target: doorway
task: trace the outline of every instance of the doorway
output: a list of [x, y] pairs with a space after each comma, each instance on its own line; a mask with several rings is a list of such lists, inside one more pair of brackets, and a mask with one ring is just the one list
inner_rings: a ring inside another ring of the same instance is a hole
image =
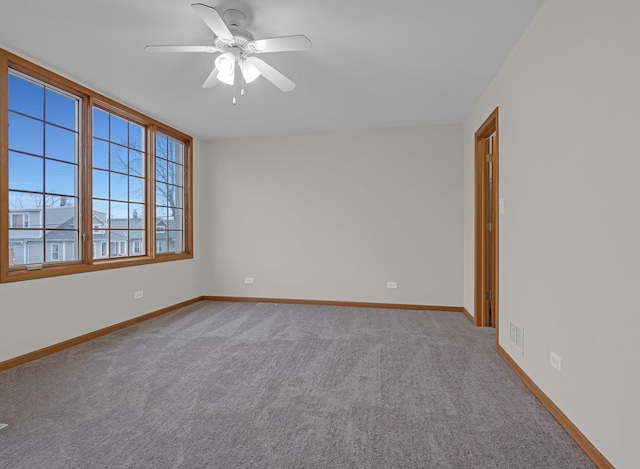
[[499, 206], [498, 191], [499, 187], [498, 180], [499, 149], [498, 132], [498, 108], [496, 108], [475, 134], [475, 290], [475, 325], [483, 327], [498, 327], [498, 216]]

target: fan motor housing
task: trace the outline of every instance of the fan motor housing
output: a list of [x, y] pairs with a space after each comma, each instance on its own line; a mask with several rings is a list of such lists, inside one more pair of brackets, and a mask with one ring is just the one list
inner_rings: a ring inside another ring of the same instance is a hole
[[223, 17], [228, 26], [229, 29], [233, 36], [233, 40], [227, 40], [216, 37], [215, 42], [215, 46], [220, 49], [226, 50], [234, 48], [238, 49], [242, 52], [255, 52], [255, 48], [250, 47], [254, 40], [254, 36], [247, 30], [241, 27], [247, 16], [242, 11], [235, 9], [228, 9], [223, 13]]

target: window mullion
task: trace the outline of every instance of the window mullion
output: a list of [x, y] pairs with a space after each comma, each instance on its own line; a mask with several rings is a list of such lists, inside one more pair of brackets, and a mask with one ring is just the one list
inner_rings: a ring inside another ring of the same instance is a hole
[[81, 142], [81, 165], [80, 174], [82, 175], [80, 183], [81, 194], [82, 232], [80, 236], [82, 244], [82, 255], [84, 263], [90, 265], [94, 263], [93, 254], [93, 209], [92, 192], [93, 188], [92, 169], [92, 115], [91, 110], [93, 106], [93, 97], [89, 96], [85, 96], [82, 106], [81, 115], [82, 123], [81, 127], [82, 131]]

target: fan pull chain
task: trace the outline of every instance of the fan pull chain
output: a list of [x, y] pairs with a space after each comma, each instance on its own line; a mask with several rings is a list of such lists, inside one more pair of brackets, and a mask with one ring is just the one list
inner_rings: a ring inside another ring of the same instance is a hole
[[[235, 72], [234, 74], [234, 78], [233, 82], [234, 94], [232, 102], [234, 106], [237, 102], [236, 98], [237, 90], [237, 81], [235, 78]], [[234, 73], [235, 71], [235, 62], [234, 64]]]
[[244, 86], [244, 59], [241, 63], [240, 61], [241, 71], [241, 85], [242, 83], [241, 90], [241, 97], [243, 97], [245, 93]]

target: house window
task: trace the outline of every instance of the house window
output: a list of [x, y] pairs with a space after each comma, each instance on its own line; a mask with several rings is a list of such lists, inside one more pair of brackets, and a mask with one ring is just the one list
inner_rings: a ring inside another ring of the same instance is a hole
[[10, 228], [29, 228], [29, 213], [10, 213]]
[[[10, 256], [0, 254], [0, 282], [21, 280], [181, 259], [192, 258], [191, 187], [192, 138], [56, 74], [0, 49], [0, 73], [3, 77], [0, 96], [7, 96], [7, 107], [0, 107], [0, 141], [8, 144], [7, 151], [0, 152], [0, 172], [5, 167], [7, 184], [0, 189], [0, 213], [7, 213], [10, 217], [0, 222], [0, 245], [17, 247]], [[168, 252], [169, 240], [181, 240]], [[157, 239], [161, 242], [147, 244], [145, 239]], [[90, 243], [91, 249], [83, 249], [82, 242]], [[30, 264], [43, 264], [32, 269]]]
[[156, 239], [158, 246], [169, 246], [169, 240], [174, 240], [170, 252], [182, 252], [184, 248], [184, 195], [185, 191], [184, 184], [184, 145], [181, 141], [159, 132], [156, 137], [155, 156], [156, 178], [155, 176], [156, 218], [158, 225], [156, 231]]
[[56, 261], [60, 260], [59, 253], [59, 244], [55, 243], [51, 244], [50, 254], [50, 258], [52, 261]]
[[[9, 237], [11, 242], [30, 241], [30, 255], [15, 262], [13, 266], [33, 262], [43, 263], [60, 260], [44, 254], [50, 239], [73, 239], [75, 248], [70, 250], [67, 256], [71, 261], [79, 258], [79, 231], [75, 221], [78, 217], [78, 180], [80, 161], [79, 143], [82, 139], [80, 124], [82, 97], [61, 89], [53, 85], [33, 78], [16, 70], [9, 70], [8, 78], [8, 198], [10, 218]], [[27, 213], [13, 213], [27, 208], [43, 222], [35, 225], [31, 223]]]
[[99, 241], [93, 243], [93, 247], [92, 252], [93, 258], [106, 258], [109, 256], [108, 243], [105, 241]]

